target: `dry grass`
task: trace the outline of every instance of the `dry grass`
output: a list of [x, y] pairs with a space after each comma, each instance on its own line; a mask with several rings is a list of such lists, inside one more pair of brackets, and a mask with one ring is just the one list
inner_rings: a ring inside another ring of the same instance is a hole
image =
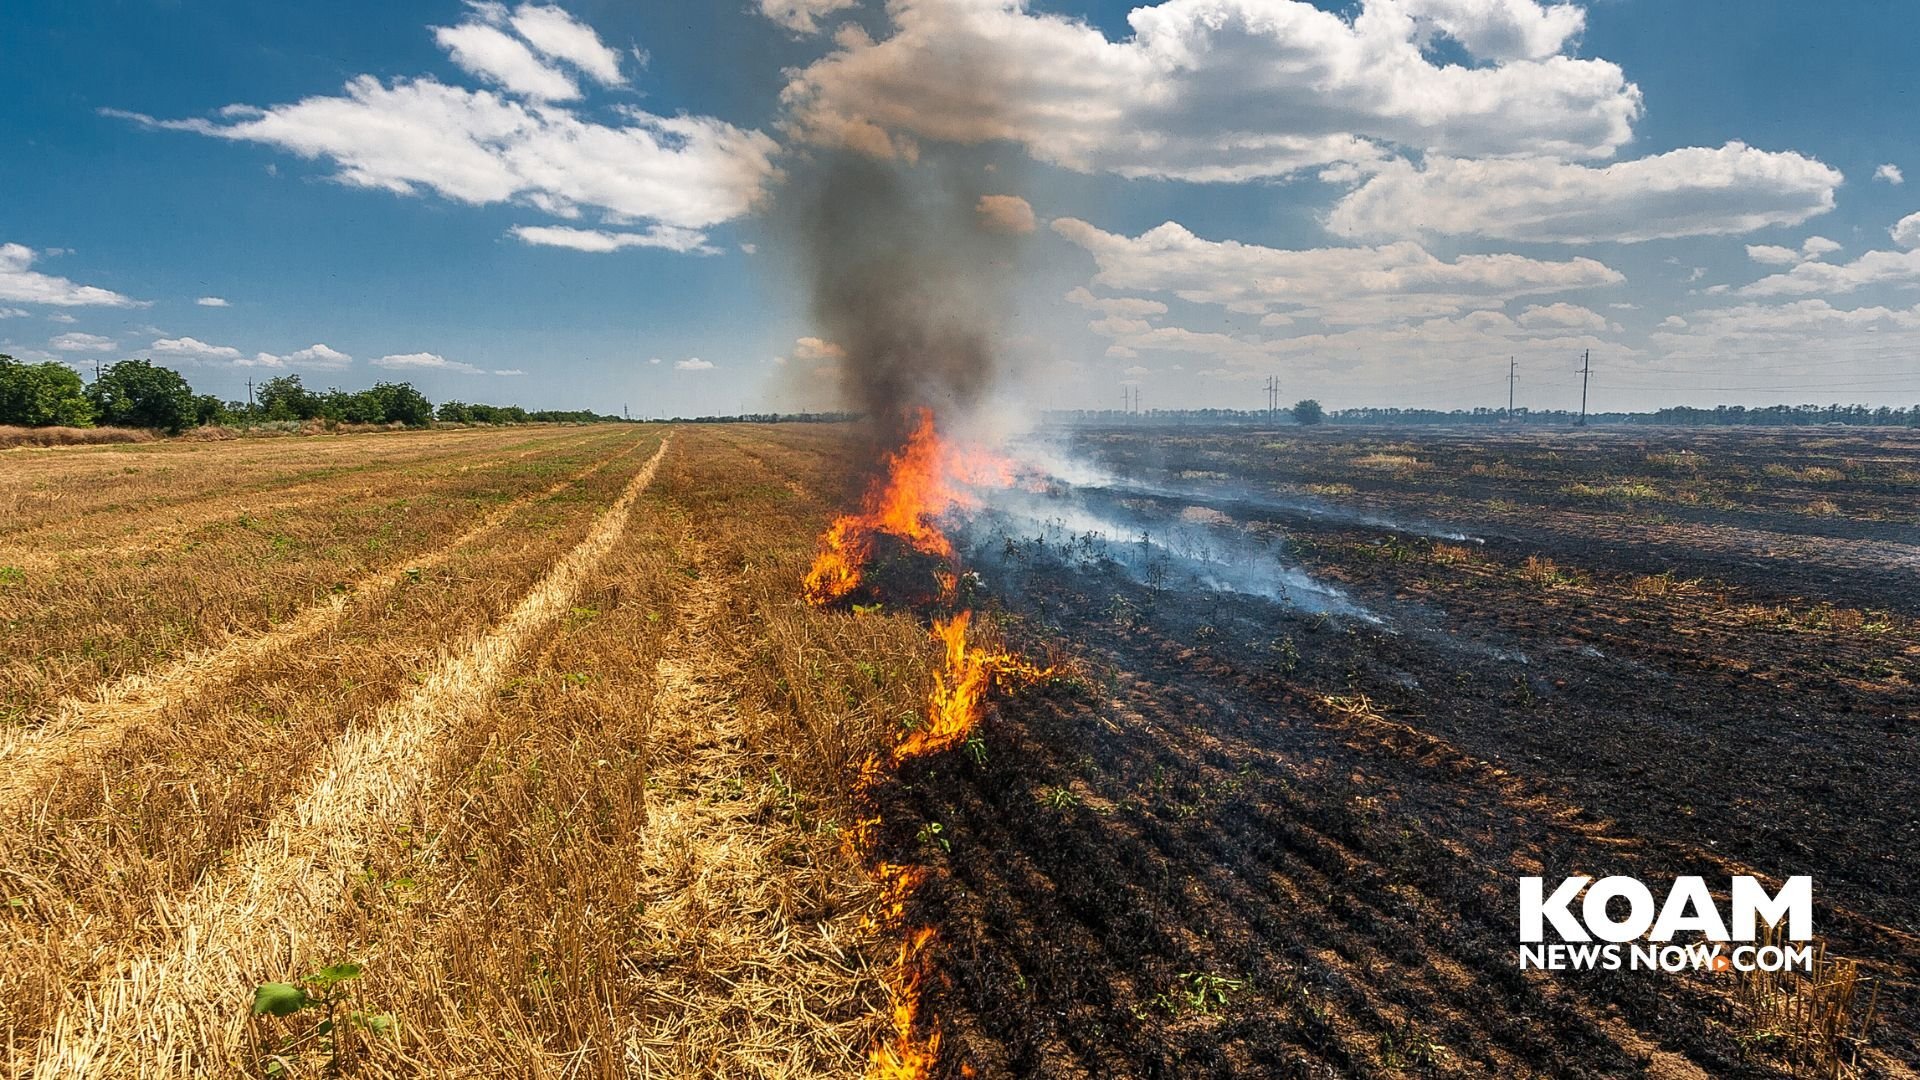
[[[1829, 956], [1822, 941], [1810, 972], [1755, 970], [1735, 973], [1733, 998], [1744, 1025], [1743, 1041], [1775, 1054], [1788, 1063], [1793, 1075], [1835, 1080], [1851, 1075], [1876, 1021], [1880, 986], [1856, 961]], [[1777, 947], [1788, 944], [1777, 927], [1763, 926], [1757, 945]]]
[[140, 429], [108, 427], [86, 428], [57, 426], [39, 427], [25, 427], [10, 425], [0, 425], [0, 450], [27, 447], [41, 448], [149, 442], [158, 437], [152, 432]]
[[873, 892], [838, 841], [850, 768], [922, 702], [929, 644], [907, 618], [848, 618], [795, 604], [794, 585], [845, 477], [831, 434], [693, 430], [678, 436], [649, 492], [627, 461], [567, 473], [437, 531], [444, 544], [384, 565], [339, 598], [324, 592], [285, 623], [233, 633], [208, 677], [129, 684], [171, 687], [81, 758], [55, 759], [22, 788], [30, 812], [0, 827], [0, 894], [15, 899], [0, 982], [0, 1041], [10, 1075], [199, 1075], [255, 1069], [279, 1052], [293, 1075], [317, 1075], [326, 1061], [309, 1019], [248, 1018], [252, 986], [349, 958], [368, 965], [355, 996], [400, 1018], [398, 1036], [340, 1035], [363, 1075], [849, 1075], [863, 1058], [887, 998], [864, 958], [879, 948], [865, 919]]
[[1402, 473], [1424, 470], [1431, 467], [1431, 463], [1422, 461], [1410, 454], [1375, 452], [1351, 458], [1350, 464], [1356, 467]]

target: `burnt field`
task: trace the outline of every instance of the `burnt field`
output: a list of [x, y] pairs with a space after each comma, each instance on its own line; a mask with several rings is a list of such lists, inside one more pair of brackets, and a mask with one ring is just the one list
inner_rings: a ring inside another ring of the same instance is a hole
[[1920, 861], [1915, 861], [1920, 673], [1920, 438], [1885, 432], [1426, 432], [1286, 429], [1272, 431], [1086, 430], [1059, 435], [1048, 451], [1086, 466], [1026, 506], [980, 514], [967, 534], [982, 599], [1014, 644], [1056, 662], [1060, 675], [1001, 701], [964, 752], [907, 763], [889, 794], [887, 845], [936, 871], [913, 902], [944, 940], [927, 992], [958, 1062], [994, 1076], [1775, 1076], [1789, 1073], [1787, 1040], [1734, 1005], [1733, 975], [1520, 972], [1517, 960], [1517, 877], [1628, 874], [1655, 883], [1680, 875], [1814, 876], [1816, 931], [1832, 955], [1860, 961], [1878, 985], [1879, 1020], [1845, 1073], [1908, 1076], [1920, 1061]]

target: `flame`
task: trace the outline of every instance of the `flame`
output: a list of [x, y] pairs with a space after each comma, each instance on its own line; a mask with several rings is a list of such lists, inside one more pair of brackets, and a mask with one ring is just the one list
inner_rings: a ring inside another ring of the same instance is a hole
[[[913, 429], [901, 447], [887, 456], [885, 474], [868, 489], [858, 513], [839, 516], [821, 538], [821, 549], [802, 583], [804, 599], [818, 606], [846, 597], [861, 585], [876, 534], [890, 534], [920, 552], [945, 560], [949, 566], [933, 572], [944, 605], [958, 597], [957, 555], [937, 520], [955, 508], [975, 506], [970, 487], [1011, 485], [1018, 479], [1012, 463], [983, 449], [954, 446], [940, 438], [930, 409], [917, 411]], [[870, 807], [872, 790], [904, 761], [949, 750], [966, 741], [981, 718], [989, 690], [1042, 680], [1053, 673], [1004, 651], [983, 648], [968, 641], [973, 612], [963, 610], [932, 622], [931, 635], [942, 644], [943, 659], [928, 697], [926, 723], [908, 733], [884, 756], [873, 754], [862, 764], [855, 785], [856, 800]], [[882, 886], [870, 927], [905, 931], [898, 958], [886, 976], [892, 1015], [892, 1033], [869, 1054], [868, 1076], [880, 1080], [925, 1080], [938, 1065], [941, 1035], [937, 1025], [921, 1036], [921, 986], [929, 970], [928, 952], [937, 935], [931, 927], [907, 928], [910, 900], [927, 876], [923, 868], [875, 860], [868, 871]], [[850, 852], [864, 863], [870, 859], [880, 815], [862, 815], [842, 839]], [[962, 1064], [962, 1076], [973, 1076], [972, 1067]]]
[[[802, 582], [805, 600], [816, 605], [840, 600], [860, 586], [876, 534], [894, 535], [916, 551], [952, 562], [956, 554], [936, 521], [951, 510], [978, 505], [969, 488], [981, 486], [1010, 486], [1017, 479], [1012, 462], [979, 448], [960, 448], [940, 438], [931, 409], [916, 410], [913, 427], [904, 444], [886, 457], [884, 474], [868, 489], [858, 513], [839, 516], [822, 538], [821, 551]], [[941, 576], [942, 596], [952, 596], [953, 574]]]

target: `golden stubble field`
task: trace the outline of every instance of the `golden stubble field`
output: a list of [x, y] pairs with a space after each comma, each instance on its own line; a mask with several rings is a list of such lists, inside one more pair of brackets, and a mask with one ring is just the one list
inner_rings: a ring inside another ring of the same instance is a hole
[[[318, 1075], [337, 1066], [361, 1075], [845, 1075], [859, 1071], [888, 1006], [873, 887], [835, 838], [852, 767], [921, 703], [931, 644], [909, 616], [849, 619], [796, 603], [795, 586], [855, 464], [837, 431], [694, 427], [524, 429], [10, 452], [0, 467], [0, 935], [0, 1050], [12, 1076]], [[251, 1013], [258, 985], [300, 984], [314, 1005], [286, 1018]]]

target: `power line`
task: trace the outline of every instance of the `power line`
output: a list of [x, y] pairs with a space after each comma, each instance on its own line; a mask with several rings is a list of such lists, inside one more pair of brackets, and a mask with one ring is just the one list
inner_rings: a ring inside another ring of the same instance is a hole
[[1588, 385], [1591, 369], [1591, 349], [1584, 351], [1583, 366], [1581, 370], [1582, 380], [1581, 410], [1579, 423], [1584, 426], [1586, 422], [1588, 389]]

